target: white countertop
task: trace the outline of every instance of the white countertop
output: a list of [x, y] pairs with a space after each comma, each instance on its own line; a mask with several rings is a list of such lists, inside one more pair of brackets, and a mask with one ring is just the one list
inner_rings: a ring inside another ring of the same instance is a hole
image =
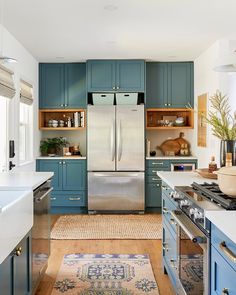
[[158, 171], [157, 174], [165, 183], [173, 189], [174, 189], [175, 186], [189, 186], [194, 182], [201, 183], [199, 184], [206, 182], [210, 183], [214, 182], [217, 183], [217, 180], [213, 179], [204, 178], [200, 176], [197, 172], [170, 172]]
[[86, 157], [74, 156], [58, 156], [52, 157], [46, 156], [43, 156], [35, 158], [40, 160], [44, 159], [45, 160], [72, 160], [70, 159], [75, 160], [82, 160], [86, 159]]
[[183, 157], [179, 156], [156, 156], [154, 157], [146, 157], [146, 160], [197, 160], [197, 157], [191, 156], [181, 156]]
[[236, 215], [236, 211], [207, 211], [206, 213], [206, 217], [217, 227], [230, 239], [236, 244], [236, 232], [235, 227]]
[[7, 173], [0, 173], [0, 190], [33, 190], [53, 176], [54, 172], [9, 172], [11, 173], [5, 172]]

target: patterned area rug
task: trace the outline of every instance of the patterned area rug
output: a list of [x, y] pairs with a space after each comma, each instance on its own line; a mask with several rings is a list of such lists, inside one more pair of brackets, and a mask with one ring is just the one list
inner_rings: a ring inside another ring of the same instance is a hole
[[72, 254], [68, 255], [65, 255], [55, 283], [53, 291], [50, 295], [57, 295], [61, 294], [70, 295], [134, 295], [144, 294], [159, 295], [158, 288], [154, 276], [148, 255], [142, 255], [100, 254]]
[[75, 215], [61, 216], [53, 227], [51, 234], [51, 239], [161, 239], [162, 235], [162, 222], [160, 214], [147, 214], [143, 215]]

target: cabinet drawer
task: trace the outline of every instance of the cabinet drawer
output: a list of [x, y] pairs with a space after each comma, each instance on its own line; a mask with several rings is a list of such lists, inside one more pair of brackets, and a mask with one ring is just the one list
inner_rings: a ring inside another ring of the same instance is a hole
[[51, 200], [51, 206], [86, 206], [85, 193], [84, 191], [78, 192], [64, 191], [60, 193], [52, 193]]
[[234, 243], [224, 234], [213, 224], [212, 223], [211, 230], [211, 243], [224, 259], [230, 264], [232, 268], [236, 271], [236, 244]]
[[159, 187], [160, 186], [161, 188], [161, 184], [162, 182], [159, 176], [155, 175], [151, 175], [153, 176], [146, 176], [146, 182], [149, 183], [157, 183]]
[[161, 207], [161, 184], [159, 183], [148, 183], [146, 186], [146, 201], [145, 203], [146, 207]]
[[173, 218], [171, 214], [171, 211], [176, 210], [177, 206], [169, 200], [167, 196], [163, 194], [162, 195], [162, 212], [164, 220], [166, 221], [172, 230], [176, 233], [177, 227], [177, 225]]
[[236, 283], [235, 285], [236, 277], [236, 271], [228, 264], [214, 247], [212, 247], [211, 256], [211, 295], [222, 295], [220, 294], [236, 295]]
[[155, 167], [151, 168], [150, 167], [146, 169], [146, 174], [149, 176], [156, 176], [154, 177], [158, 176], [155, 174], [159, 171], [169, 171], [169, 168], [161, 167], [163, 168], [159, 167]]
[[164, 168], [162, 167], [169, 168], [170, 166], [170, 164], [168, 160], [147, 160], [146, 162], [146, 166], [149, 168]]

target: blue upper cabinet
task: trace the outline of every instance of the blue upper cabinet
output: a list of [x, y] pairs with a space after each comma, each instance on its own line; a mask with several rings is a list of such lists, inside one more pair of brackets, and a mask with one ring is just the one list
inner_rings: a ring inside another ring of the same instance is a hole
[[145, 88], [145, 62], [142, 60], [89, 60], [87, 63], [87, 86], [88, 92], [114, 91], [131, 92], [131, 91], [140, 92], [144, 92]]
[[155, 62], [151, 62], [146, 64], [146, 96], [147, 98], [146, 103], [146, 107], [149, 108], [166, 108], [167, 106], [167, 91], [168, 87], [167, 80], [167, 63]]
[[72, 63], [68, 64], [65, 64], [65, 96], [66, 94], [65, 103], [65, 107], [70, 109], [77, 108], [85, 108], [86, 106], [86, 64], [84, 63]]
[[77, 108], [84, 108], [86, 105], [86, 63], [72, 63], [66, 64], [46, 63], [39, 65], [39, 105], [41, 109], [62, 109], [66, 108], [70, 109]]
[[186, 108], [189, 104], [193, 106], [193, 62], [148, 62], [146, 68], [147, 72], [146, 87], [146, 106], [149, 108]]
[[193, 86], [192, 82], [193, 76], [193, 63], [187, 62], [177, 62], [173, 63], [168, 63], [168, 107], [173, 108], [184, 108], [189, 105], [193, 106]]
[[116, 72], [115, 70], [116, 64], [114, 60], [91, 60], [87, 62], [87, 84], [88, 92], [101, 91], [114, 91], [116, 86], [116, 82], [115, 77]]
[[64, 65], [62, 64], [52, 64], [48, 63], [46, 64], [40, 64], [39, 67], [39, 102], [40, 108], [54, 109], [55, 108], [59, 109], [60, 108], [64, 108], [65, 98], [65, 86]]

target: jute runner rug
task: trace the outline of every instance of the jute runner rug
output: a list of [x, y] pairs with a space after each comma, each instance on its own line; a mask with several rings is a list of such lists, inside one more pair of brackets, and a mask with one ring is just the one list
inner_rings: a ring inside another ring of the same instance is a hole
[[161, 239], [162, 235], [162, 222], [160, 214], [147, 214], [143, 215], [71, 215], [61, 216], [53, 227], [51, 234], [51, 239]]

